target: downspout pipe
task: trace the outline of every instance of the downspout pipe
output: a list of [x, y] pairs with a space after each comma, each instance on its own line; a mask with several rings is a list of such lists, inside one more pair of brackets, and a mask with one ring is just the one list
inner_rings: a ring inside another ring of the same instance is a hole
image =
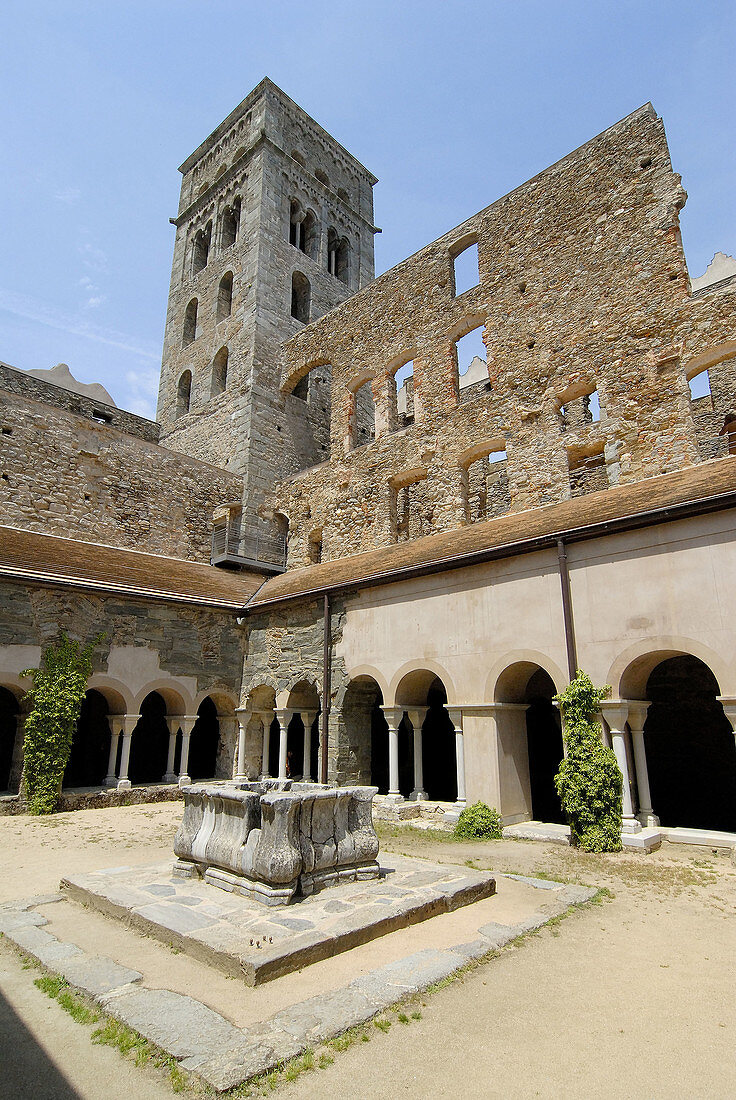
[[325, 785], [328, 780], [328, 736], [331, 690], [331, 608], [329, 594], [325, 592], [323, 604], [323, 685], [321, 723], [320, 753], [320, 782]]
[[577, 654], [572, 602], [566, 544], [564, 538], [557, 538], [557, 544], [558, 562], [560, 579], [566, 647], [569, 679], [575, 679], [577, 672]]

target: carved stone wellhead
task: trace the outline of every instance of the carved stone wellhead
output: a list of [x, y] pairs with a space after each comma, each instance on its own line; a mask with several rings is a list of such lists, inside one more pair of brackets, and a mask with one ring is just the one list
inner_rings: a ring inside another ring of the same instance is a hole
[[296, 895], [305, 896], [339, 882], [378, 877], [378, 840], [372, 821], [372, 801], [378, 789], [374, 787], [330, 788], [308, 783], [279, 782], [204, 784], [184, 788], [185, 812], [173, 846], [178, 858], [173, 873], [182, 876], [200, 875], [214, 885], [249, 896], [270, 905], [285, 905]]

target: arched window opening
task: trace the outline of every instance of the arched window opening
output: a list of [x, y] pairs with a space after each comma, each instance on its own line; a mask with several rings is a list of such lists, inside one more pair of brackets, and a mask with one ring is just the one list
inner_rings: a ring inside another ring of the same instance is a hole
[[561, 429], [563, 431], [575, 430], [600, 421], [601, 417], [601, 410], [599, 397], [597, 389], [593, 388], [567, 401], [560, 407]]
[[394, 375], [395, 391], [395, 405], [396, 413], [395, 422], [397, 428], [403, 428], [414, 422], [414, 363], [413, 359], [402, 364], [396, 371]]
[[300, 204], [296, 200], [292, 200], [290, 204], [289, 233], [289, 243], [299, 248], [299, 242], [302, 216]]
[[233, 285], [233, 273], [230, 271], [224, 274], [219, 284], [218, 291], [216, 317], [218, 322], [227, 318], [231, 315], [232, 309]]
[[232, 246], [236, 241], [239, 229], [241, 205], [239, 198], [234, 201], [233, 206], [227, 206], [224, 211], [222, 218], [221, 241], [221, 248], [225, 249]]
[[316, 179], [325, 186], [329, 188], [329, 179], [326, 173], [323, 170], [319, 169], [315, 173]]
[[351, 444], [353, 449], [372, 442], [375, 438], [375, 406], [370, 379], [368, 380], [354, 391], [354, 398], [351, 416]]
[[609, 482], [604, 447], [602, 444], [586, 452], [582, 452], [572, 449], [568, 451], [568, 461], [570, 484], [570, 493], [572, 497], [579, 496], [609, 488]]
[[476, 459], [465, 468], [466, 480], [465, 503], [466, 519], [469, 524], [509, 512], [510, 500], [507, 469], [507, 455], [504, 449], [492, 451]]
[[[381, 794], [387, 794], [389, 789], [389, 731], [384, 714], [380, 707], [384, 700], [381, 691], [375, 680], [368, 676], [359, 676], [347, 685], [340, 710], [336, 710], [339, 771], [337, 779], [340, 784], [356, 784], [377, 786]], [[400, 764], [402, 762], [400, 741]]]
[[308, 279], [300, 272], [294, 272], [292, 276], [291, 297], [291, 316], [297, 320], [305, 324], [309, 323], [311, 299], [311, 288]]
[[339, 237], [336, 231], [332, 228], [328, 232], [327, 255], [327, 268], [328, 272], [347, 285], [349, 279], [349, 264], [350, 246], [346, 237]]
[[350, 200], [348, 192], [343, 188], [338, 188], [337, 193], [338, 197], [344, 202], [348, 205]]
[[207, 266], [211, 239], [212, 227], [212, 223], [208, 222], [205, 228], [197, 232], [194, 238], [192, 271], [195, 275]]
[[190, 406], [191, 395], [192, 375], [190, 370], [185, 370], [180, 377], [178, 382], [177, 389], [176, 419], [181, 418], [189, 412]]
[[10, 791], [16, 745], [16, 739], [19, 709], [17, 700], [14, 694], [6, 688], [0, 687], [0, 792]]
[[193, 298], [187, 305], [185, 312], [182, 335], [182, 346], [185, 347], [191, 344], [196, 338], [198, 303], [197, 298]]
[[690, 392], [691, 400], [696, 401], [706, 398], [712, 400], [712, 393], [710, 383], [709, 371], [706, 369], [690, 378], [688, 383]]
[[310, 564], [319, 564], [322, 560], [323, 533], [321, 527], [310, 532], [308, 543], [308, 557]]
[[458, 296], [466, 291], [475, 287], [479, 284], [478, 243], [474, 241], [453, 255], [453, 295]]
[[431, 533], [434, 528], [434, 503], [429, 494], [429, 484], [425, 471], [413, 472], [409, 475], [401, 475], [392, 482], [392, 527], [395, 542], [409, 541]]
[[459, 401], [463, 402], [470, 400], [489, 389], [487, 354], [483, 339], [484, 323], [480, 322], [454, 340], [454, 352]]
[[227, 386], [227, 379], [229, 352], [227, 347], [223, 346], [216, 354], [213, 361], [212, 374], [211, 396], [216, 396], [224, 392]]
[[312, 211], [307, 211], [300, 225], [299, 246], [301, 251], [314, 260], [316, 257], [318, 242], [317, 225], [316, 217]]
[[293, 149], [290, 154], [293, 160], [295, 160], [300, 166], [305, 167], [305, 160], [303, 156], [297, 151]]

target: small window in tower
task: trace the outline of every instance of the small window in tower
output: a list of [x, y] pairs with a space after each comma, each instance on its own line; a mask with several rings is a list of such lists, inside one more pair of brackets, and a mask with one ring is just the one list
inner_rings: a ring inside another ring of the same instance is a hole
[[195, 236], [193, 248], [193, 262], [192, 266], [193, 274], [196, 274], [207, 266], [208, 260], [212, 228], [212, 223], [208, 222], [207, 226], [203, 230], [199, 230]]
[[217, 306], [216, 318], [218, 322], [227, 318], [231, 315], [232, 308], [233, 286], [233, 273], [230, 271], [225, 273], [220, 281], [218, 289]]
[[315, 178], [325, 186], [329, 188], [329, 179], [327, 175], [324, 171], [318, 169], [315, 173]]
[[309, 321], [310, 308], [311, 300], [311, 289], [309, 281], [302, 273], [297, 271], [293, 273], [292, 277], [291, 300], [291, 316], [306, 325]]
[[195, 297], [188, 304], [185, 311], [184, 321], [182, 335], [182, 346], [186, 347], [194, 341], [196, 337], [198, 301]]
[[299, 236], [299, 249], [314, 260], [316, 257], [318, 244], [317, 223], [315, 215], [312, 211], [307, 211], [299, 227], [300, 231]]
[[291, 150], [291, 157], [299, 164], [303, 167], [305, 167], [305, 161], [303, 156], [296, 150]]
[[297, 200], [292, 200], [290, 204], [289, 239], [290, 244], [298, 247], [299, 243], [299, 236], [301, 221], [301, 210], [300, 205]]
[[308, 543], [308, 557], [310, 564], [318, 564], [322, 561], [323, 533], [321, 527], [310, 532]]
[[222, 218], [221, 244], [222, 250], [230, 247], [235, 243], [238, 234], [240, 215], [240, 199], [236, 199], [232, 206], [226, 207]]
[[177, 391], [176, 416], [177, 419], [185, 415], [189, 412], [190, 407], [192, 376], [190, 370], [185, 370], [178, 380]]
[[228, 348], [224, 345], [217, 353], [214, 358], [212, 372], [211, 396], [215, 396], [224, 392], [227, 385], [227, 377], [229, 354]]
[[338, 188], [337, 193], [339, 198], [344, 202], [349, 204], [350, 199], [347, 191], [343, 188]]
[[458, 245], [459, 251], [451, 251], [451, 256], [453, 260], [453, 287], [454, 297], [459, 295], [479, 284], [479, 272], [478, 249], [477, 240]]
[[340, 238], [335, 230], [331, 228], [328, 232], [327, 261], [328, 272], [343, 282], [347, 284], [349, 280], [349, 254], [350, 248], [348, 240], [344, 237]]

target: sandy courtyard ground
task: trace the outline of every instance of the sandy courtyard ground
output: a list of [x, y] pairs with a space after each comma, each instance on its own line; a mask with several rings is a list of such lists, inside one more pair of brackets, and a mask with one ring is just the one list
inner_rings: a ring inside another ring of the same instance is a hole
[[[399, 1023], [335, 1056], [334, 1064], [302, 1075], [296, 1082], [279, 1086], [278, 1095], [287, 1098], [339, 1096], [369, 1100], [403, 1095], [453, 1097], [731, 1097], [736, 1095], [736, 963], [736, 871], [726, 854], [700, 848], [667, 846], [652, 855], [585, 856], [562, 847], [518, 841], [459, 843], [391, 828], [382, 837], [382, 847], [410, 855], [504, 871], [535, 873], [607, 888], [613, 897], [576, 913], [427, 997], [417, 1007], [422, 1019]], [[173, 1095], [164, 1077], [89, 1041], [89, 1032], [33, 986], [34, 971], [25, 971], [9, 947], [0, 945], [0, 1096], [57, 1100], [135, 1097], [154, 1100]], [[56, 890], [60, 875], [114, 865], [153, 863], [168, 857], [182, 804], [165, 804], [59, 815], [46, 819], [0, 818], [0, 902]]]

